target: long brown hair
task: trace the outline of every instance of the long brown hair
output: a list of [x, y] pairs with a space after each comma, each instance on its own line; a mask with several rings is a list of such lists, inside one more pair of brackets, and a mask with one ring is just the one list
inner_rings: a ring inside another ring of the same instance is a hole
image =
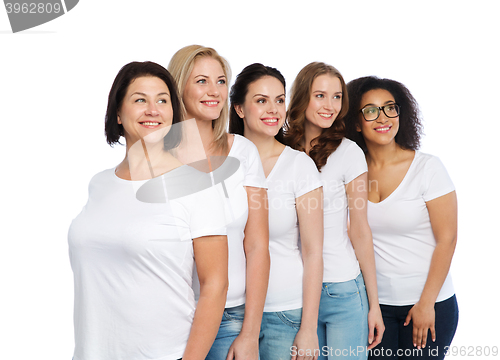
[[342, 89], [342, 106], [340, 111], [331, 127], [322, 130], [321, 135], [312, 140], [316, 143], [310, 150], [309, 155], [314, 161], [319, 171], [325, 165], [330, 154], [334, 152], [340, 144], [345, 134], [345, 129], [344, 118], [348, 110], [348, 98], [345, 81], [339, 71], [333, 66], [320, 62], [312, 62], [304, 67], [297, 76], [292, 86], [291, 93], [291, 98], [287, 113], [287, 119], [285, 127], [285, 143], [296, 150], [305, 151], [304, 147], [301, 145], [305, 136], [305, 121], [307, 121], [305, 113], [310, 101], [312, 84], [318, 76], [326, 74], [339, 78]]

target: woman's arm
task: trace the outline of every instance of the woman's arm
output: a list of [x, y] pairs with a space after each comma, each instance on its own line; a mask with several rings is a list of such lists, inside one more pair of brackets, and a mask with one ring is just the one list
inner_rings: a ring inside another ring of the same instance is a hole
[[267, 193], [266, 189], [251, 187], [245, 187], [247, 192], [249, 209], [247, 223], [245, 229], [244, 247], [246, 259], [246, 290], [245, 313], [241, 332], [230, 347], [228, 354], [227, 359], [246, 360], [257, 360], [259, 356], [258, 351], [258, 342], [263, 311], [268, 286], [270, 265], [269, 244], [269, 235]]
[[435, 329], [435, 320], [434, 305], [444, 282], [447, 277], [456, 245], [457, 237], [457, 202], [455, 190], [452, 192], [427, 202], [426, 203], [436, 244], [431, 260], [429, 271], [425, 285], [419, 300], [412, 308], [409, 312], [405, 321], [405, 326], [409, 324], [411, 319], [413, 322], [413, 344], [418, 348], [426, 346], [427, 334], [430, 329], [433, 342], [436, 338]]
[[366, 287], [369, 304], [368, 324], [369, 328], [368, 349], [373, 348], [381, 342], [385, 328], [382, 317], [379, 304], [376, 275], [374, 252], [371, 230], [368, 224], [367, 217], [367, 196], [368, 182], [367, 173], [365, 172], [346, 185], [346, 190], [349, 208], [350, 228], [350, 239], [353, 245], [362, 272]]
[[[303, 279], [303, 305], [301, 325], [293, 344], [297, 354], [318, 354], [319, 346], [317, 332], [317, 323], [323, 276], [323, 235], [324, 231], [323, 222], [323, 192], [321, 187], [300, 196], [296, 201], [296, 206], [299, 224], [302, 258], [304, 266]], [[294, 355], [291, 360], [303, 360], [317, 359], [317, 356], [305, 357]]]
[[200, 295], [194, 316], [193, 322], [185, 351], [183, 356], [183, 360], [204, 360], [210, 349], [218, 331], [225, 305], [228, 286], [228, 252], [227, 237], [225, 236], [206, 236], [194, 239], [193, 242], [194, 254], [198, 276], [200, 284]]

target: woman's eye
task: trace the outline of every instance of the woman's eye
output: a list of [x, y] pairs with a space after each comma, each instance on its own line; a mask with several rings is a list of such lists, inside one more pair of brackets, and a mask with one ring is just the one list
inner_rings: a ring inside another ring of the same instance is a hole
[[259, 100], [258, 98], [257, 103], [261, 103], [262, 104], [266, 102], [266, 99], [262, 98], [260, 99]]
[[226, 80], [224, 79], [222, 79], [218, 81], [218, 84], [223, 84], [221, 85], [226, 84]]
[[316, 97], [319, 98], [324, 98], [324, 95], [322, 94], [317, 94]]
[[278, 99], [277, 102], [278, 104], [282, 104], [286, 101], [283, 99]]
[[336, 95], [335, 94], [334, 99], [342, 99], [342, 95]]
[[199, 79], [197, 82], [197, 83], [204, 84], [206, 83], [206, 79]]
[[158, 103], [167, 103], [167, 100], [165, 99], [160, 99], [159, 98]]
[[137, 98], [135, 102], [141, 102], [141, 103], [146, 101], [144, 100], [146, 99], [140, 98], [138, 100]]

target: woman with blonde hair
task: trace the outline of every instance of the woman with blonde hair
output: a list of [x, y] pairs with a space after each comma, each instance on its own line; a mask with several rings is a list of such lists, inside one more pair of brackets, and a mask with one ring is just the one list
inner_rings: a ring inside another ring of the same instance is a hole
[[263, 310], [268, 283], [270, 264], [268, 234], [268, 219], [265, 178], [258, 151], [252, 142], [239, 135], [231, 135], [226, 132], [228, 117], [228, 84], [230, 76], [230, 69], [226, 60], [217, 53], [214, 49], [197, 45], [192, 45], [183, 48], [176, 52], [167, 67], [177, 82], [184, 107], [185, 120], [194, 119], [196, 126], [187, 136], [200, 136], [203, 147], [202, 151], [208, 162], [208, 171], [212, 172], [215, 179], [220, 179], [226, 198], [226, 209], [229, 255], [229, 287], [225, 309], [216, 339], [206, 359], [258, 359], [258, 341]]
[[344, 138], [344, 117], [348, 109], [348, 101], [345, 83], [339, 71], [332, 66], [319, 62], [313, 62], [304, 67], [297, 76], [292, 87], [291, 101], [288, 110], [285, 142], [293, 148], [305, 152], [314, 160], [323, 182], [324, 202], [324, 246], [323, 250], [324, 268], [323, 281], [318, 320], [318, 334], [321, 353], [320, 359], [339, 357], [361, 359], [366, 359], [366, 347], [371, 348], [377, 345], [381, 340], [384, 329], [378, 299], [373, 245], [371, 233], [366, 216], [367, 188], [367, 168], [363, 152], [354, 142]]

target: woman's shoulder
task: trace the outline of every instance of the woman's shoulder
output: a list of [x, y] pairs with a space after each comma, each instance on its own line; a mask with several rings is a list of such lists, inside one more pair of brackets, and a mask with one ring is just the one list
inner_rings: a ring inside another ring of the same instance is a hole
[[415, 158], [414, 160], [417, 166], [422, 167], [429, 168], [440, 167], [444, 167], [439, 157], [435, 155], [427, 153], [422, 152], [416, 149], [415, 154]]
[[242, 154], [250, 154], [254, 155], [259, 156], [258, 150], [254, 143], [246, 138], [240, 135], [236, 134], [231, 134], [234, 136], [233, 143], [230, 150], [229, 154], [231, 155]]
[[353, 157], [358, 158], [365, 157], [363, 150], [353, 141], [344, 137], [339, 145], [335, 151], [330, 154], [329, 159], [341, 159], [350, 161]]

